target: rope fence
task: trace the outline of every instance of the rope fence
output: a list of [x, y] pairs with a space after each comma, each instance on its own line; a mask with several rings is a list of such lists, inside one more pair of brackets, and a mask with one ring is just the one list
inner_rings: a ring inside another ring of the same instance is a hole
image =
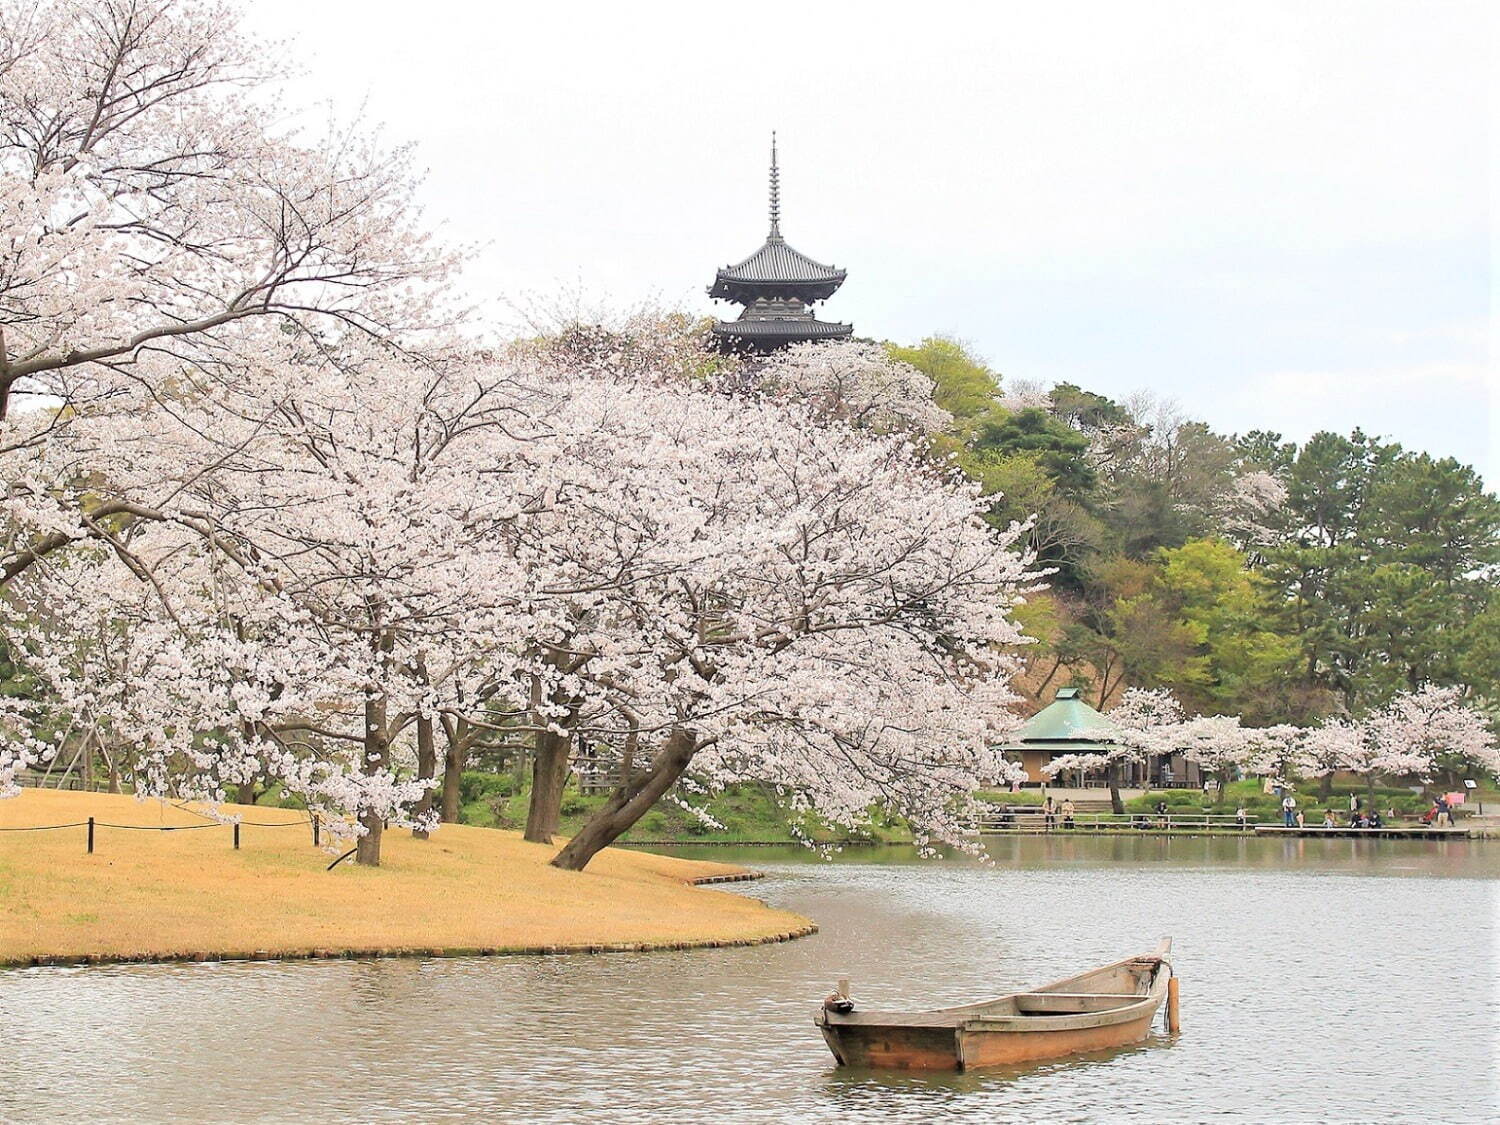
[[[211, 823], [192, 825], [156, 826], [116, 824], [90, 817], [83, 821], [52, 825], [28, 826], [0, 826], [0, 832], [34, 832], [86, 828], [86, 854], [95, 854], [96, 829], [156, 832], [171, 832], [228, 827], [232, 829], [233, 848], [237, 850], [241, 848], [241, 828], [246, 827], [269, 828], [286, 828], [311, 824], [314, 847], [321, 846], [321, 825], [319, 819], [310, 817], [284, 822], [242, 822], [215, 821], [208, 817]], [[194, 810], [183, 809], [195, 815], [204, 816]]]

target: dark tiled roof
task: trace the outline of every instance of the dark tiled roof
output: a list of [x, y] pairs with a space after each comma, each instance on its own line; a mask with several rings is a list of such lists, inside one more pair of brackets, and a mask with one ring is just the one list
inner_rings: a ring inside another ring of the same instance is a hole
[[813, 283], [844, 280], [847, 271], [822, 264], [799, 252], [779, 236], [772, 235], [756, 252], [737, 264], [720, 269], [716, 279], [743, 282], [784, 282]]
[[785, 318], [781, 319], [751, 319], [716, 322], [713, 328], [714, 334], [759, 339], [823, 339], [851, 335], [853, 325], [806, 318]]

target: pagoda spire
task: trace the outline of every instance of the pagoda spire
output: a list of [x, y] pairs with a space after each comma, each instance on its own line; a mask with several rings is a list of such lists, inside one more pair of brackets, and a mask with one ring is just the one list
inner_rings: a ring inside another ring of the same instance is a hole
[[723, 347], [737, 351], [765, 353], [803, 341], [839, 339], [852, 335], [852, 325], [817, 320], [811, 306], [832, 296], [845, 281], [846, 271], [818, 262], [787, 244], [780, 231], [780, 180], [777, 137], [772, 131], [769, 176], [769, 233], [762, 247], [738, 263], [718, 269], [709, 296], [744, 306], [737, 320], [716, 322], [712, 331]]
[[779, 188], [779, 170], [777, 160], [776, 134], [773, 129], [771, 141], [770, 186], [770, 226], [769, 237], [778, 240], [781, 236], [779, 228], [780, 209]]

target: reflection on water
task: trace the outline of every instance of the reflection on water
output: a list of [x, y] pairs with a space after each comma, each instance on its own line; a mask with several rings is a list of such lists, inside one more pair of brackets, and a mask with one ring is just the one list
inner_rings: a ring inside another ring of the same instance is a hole
[[[898, 848], [847, 852], [833, 864], [764, 849], [708, 851], [768, 870], [770, 878], [743, 890], [818, 919], [820, 934], [785, 946], [587, 957], [27, 969], [0, 975], [0, 1031], [12, 1064], [0, 1091], [0, 1120], [484, 1119], [510, 1121], [1104, 1121], [1480, 1121], [1496, 1117], [1496, 935], [1500, 846], [1475, 842], [1027, 837], [993, 841], [994, 864], [914, 862]], [[810, 1021], [815, 1002], [839, 976], [852, 978], [855, 998], [878, 1007], [959, 1003], [1042, 982], [1149, 947], [1164, 933], [1175, 937], [1185, 1031], [1126, 1049], [1011, 1071], [929, 1077], [837, 1069]]]

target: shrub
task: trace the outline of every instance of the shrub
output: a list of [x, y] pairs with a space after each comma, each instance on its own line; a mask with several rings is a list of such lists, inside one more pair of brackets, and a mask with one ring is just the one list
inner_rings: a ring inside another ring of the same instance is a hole
[[460, 801], [465, 804], [487, 800], [494, 797], [507, 798], [514, 795], [518, 790], [516, 779], [512, 774], [467, 770], [462, 773], [460, 781]]

